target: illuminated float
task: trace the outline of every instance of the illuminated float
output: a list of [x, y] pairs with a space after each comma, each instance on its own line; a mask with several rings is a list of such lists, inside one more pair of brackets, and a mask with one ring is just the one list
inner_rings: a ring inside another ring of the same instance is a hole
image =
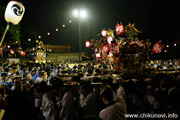
[[37, 45], [36, 48], [33, 50], [34, 52], [35, 57], [34, 55], [35, 63], [46, 63], [46, 50], [43, 46], [43, 42], [41, 41], [35, 41], [37, 42]]
[[[120, 73], [129, 74], [135, 74], [142, 73], [144, 68], [145, 63], [148, 59], [148, 54], [149, 48], [151, 44], [149, 41], [150, 40], [139, 40], [136, 36], [142, 31], [138, 31], [134, 26], [135, 25], [134, 23], [132, 24], [130, 23], [126, 26], [124, 28], [122, 23], [118, 23], [116, 26], [115, 30], [109, 29], [106, 31], [104, 28], [101, 32], [102, 38], [95, 42], [94, 40], [92, 44], [93, 44], [94, 50], [93, 48], [96, 58], [96, 60], [100, 62], [108, 62], [113, 65], [114, 69]], [[118, 34], [119, 39], [116, 39], [114, 36], [114, 31], [116, 31], [117, 36]]]

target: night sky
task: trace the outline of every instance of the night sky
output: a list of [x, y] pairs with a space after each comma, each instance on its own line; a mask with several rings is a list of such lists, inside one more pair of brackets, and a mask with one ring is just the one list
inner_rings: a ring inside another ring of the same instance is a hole
[[[180, 39], [180, 27], [179, 23], [180, 19], [180, 11], [179, 2], [174, 0], [170, 1], [166, 1], [144, 0], [22, 0], [26, 10], [23, 18], [21, 22], [21, 27], [25, 28], [30, 25], [35, 24], [38, 28], [40, 30], [39, 33], [42, 37], [43, 42], [48, 44], [71, 45], [73, 46], [73, 51], [78, 51], [78, 20], [73, 15], [73, 10], [78, 9], [83, 9], [87, 11], [87, 15], [88, 17], [81, 21], [81, 26], [82, 50], [86, 52], [85, 45], [85, 41], [90, 40], [96, 35], [101, 32], [103, 28], [107, 29], [109, 28], [114, 29], [117, 22], [122, 22], [126, 26], [128, 22], [135, 23], [135, 27], [144, 33], [139, 35], [139, 38], [142, 39], [150, 38], [152, 44], [160, 40], [161, 40], [166, 44], [172, 44]], [[7, 0], [1, 0], [0, 3], [6, 6], [9, 1]], [[46, 32], [50, 32], [51, 34], [49, 37]], [[100, 39], [100, 36], [95, 36], [96, 39]], [[66, 26], [64, 29], [62, 26], [64, 23]], [[55, 30], [57, 27], [59, 30], [57, 33]], [[72, 23], [69, 23], [69, 20], [72, 20]]]

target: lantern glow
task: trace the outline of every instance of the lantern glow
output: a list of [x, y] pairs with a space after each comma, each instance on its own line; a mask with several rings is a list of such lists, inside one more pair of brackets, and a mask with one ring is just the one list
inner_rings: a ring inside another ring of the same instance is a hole
[[123, 25], [121, 24], [117, 24], [116, 27], [116, 34], [118, 35], [122, 35], [123, 33]]
[[110, 35], [107, 39], [108, 44], [111, 44], [111, 42], [113, 38], [112, 38]]
[[90, 42], [88, 41], [86, 41], [86, 47], [90, 47]]
[[12, 50], [9, 52], [12, 54], [14, 54], [14, 51]]
[[106, 36], [107, 32], [104, 28], [101, 32], [102, 36]]
[[153, 47], [151, 52], [155, 54], [157, 54], [161, 52], [164, 46], [164, 44], [160, 42], [156, 42], [154, 46]]
[[100, 53], [96, 53], [96, 58], [100, 58]]

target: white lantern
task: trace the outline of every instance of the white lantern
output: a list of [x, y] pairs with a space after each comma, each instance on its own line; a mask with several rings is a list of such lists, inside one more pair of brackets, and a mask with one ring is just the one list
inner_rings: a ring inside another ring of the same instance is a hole
[[104, 28], [101, 32], [102, 36], [106, 36], [107, 32]]
[[86, 41], [86, 47], [90, 47], [90, 42], [88, 41]]
[[108, 36], [107, 40], [108, 44], [111, 44], [111, 41], [114, 39], [110, 36]]
[[96, 53], [96, 58], [100, 58], [100, 53]]
[[15, 25], [17, 25], [21, 20], [24, 14], [25, 10], [24, 6], [20, 3], [16, 1], [10, 1], [7, 6], [5, 12], [5, 20], [8, 22], [10, 22], [14, 24]]

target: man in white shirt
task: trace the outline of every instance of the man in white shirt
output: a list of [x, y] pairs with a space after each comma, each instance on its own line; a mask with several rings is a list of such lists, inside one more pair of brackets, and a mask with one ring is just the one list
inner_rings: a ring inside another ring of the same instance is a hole
[[116, 101], [118, 102], [113, 101], [113, 93], [110, 87], [110, 86], [107, 85], [102, 89], [100, 95], [101, 93], [102, 100], [106, 106], [106, 108], [101, 111], [99, 115], [100, 118], [104, 120], [124, 120], [125, 118], [125, 114], [127, 113], [126, 109], [126, 105], [125, 105], [124, 101]]

